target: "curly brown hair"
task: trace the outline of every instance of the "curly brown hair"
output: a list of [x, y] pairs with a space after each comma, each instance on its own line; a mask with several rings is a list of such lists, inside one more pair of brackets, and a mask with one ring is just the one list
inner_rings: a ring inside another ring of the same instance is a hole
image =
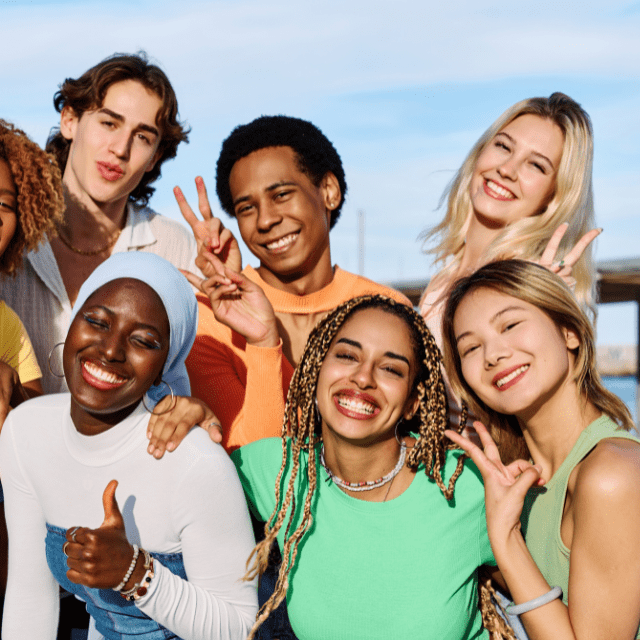
[[[348, 319], [356, 312], [371, 308], [380, 309], [402, 319], [410, 332], [418, 367], [415, 377], [413, 391], [418, 399], [418, 409], [408, 424], [407, 430], [417, 434], [417, 439], [407, 456], [407, 466], [415, 470], [422, 464], [428, 478], [434, 481], [447, 500], [453, 499], [455, 484], [463, 469], [465, 455], [460, 455], [454, 472], [448, 482], [444, 477], [446, 450], [456, 448], [443, 434], [448, 425], [448, 408], [441, 368], [441, 354], [433, 337], [421, 316], [412, 308], [380, 295], [366, 295], [344, 302], [319, 322], [310, 334], [300, 362], [294, 373], [288, 393], [282, 430], [282, 464], [275, 483], [276, 506], [265, 527], [265, 537], [254, 549], [247, 564], [256, 556], [244, 579], [252, 580], [266, 570], [271, 548], [290, 508], [282, 552], [282, 562], [274, 592], [260, 610], [247, 640], [252, 639], [260, 626], [287, 595], [289, 572], [294, 565], [301, 540], [312, 524], [311, 506], [317, 483], [316, 465], [317, 447], [321, 441], [321, 421], [315, 402], [318, 378], [323, 361], [336, 335]], [[298, 518], [296, 482], [299, 474], [307, 472], [308, 489], [304, 500], [302, 517], [297, 527], [293, 524]], [[499, 618], [493, 609], [494, 618], [483, 611], [483, 620], [496, 637], [511, 637], [499, 627]], [[283, 479], [286, 469], [292, 469], [283, 497]], [[481, 600], [485, 608], [492, 608], [487, 597]]]
[[57, 225], [62, 222], [65, 208], [60, 172], [55, 157], [44, 151], [21, 130], [0, 118], [0, 158], [8, 164], [17, 192], [17, 222], [16, 231], [4, 254], [0, 256], [0, 273], [15, 275], [15, 270], [22, 265], [23, 250], [34, 250], [46, 235], [55, 236]]
[[[156, 65], [149, 63], [145, 51], [135, 54], [114, 54], [88, 70], [77, 79], [67, 78], [54, 96], [54, 106], [60, 114], [65, 107], [70, 107], [79, 119], [84, 112], [101, 108], [110, 85], [127, 80], [134, 80], [156, 94], [163, 103], [156, 117], [156, 123], [160, 130], [161, 137], [158, 149], [159, 158], [152, 169], [145, 173], [139, 184], [129, 195], [129, 201], [140, 206], [146, 206], [155, 189], [149, 185], [160, 177], [162, 163], [177, 156], [177, 147], [182, 142], [187, 142], [190, 129], [178, 120], [178, 103], [174, 90], [166, 74]], [[66, 167], [71, 141], [65, 138], [58, 128], [53, 128], [45, 149], [54, 154], [62, 172]]]

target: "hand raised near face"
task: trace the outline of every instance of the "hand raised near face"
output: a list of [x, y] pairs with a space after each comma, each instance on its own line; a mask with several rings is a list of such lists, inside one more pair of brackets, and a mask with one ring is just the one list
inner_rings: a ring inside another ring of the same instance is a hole
[[575, 287], [575, 280], [572, 276], [572, 269], [591, 242], [602, 232], [601, 228], [597, 229], [593, 229], [588, 232], [579, 240], [568, 254], [561, 261], [555, 262], [557, 252], [562, 239], [569, 226], [569, 223], [562, 223], [551, 237], [541, 257], [537, 262], [562, 278], [567, 285], [572, 289]]
[[207, 254], [206, 259], [211, 263], [214, 276], [205, 279], [185, 271], [181, 271], [192, 285], [208, 296], [216, 319], [244, 337], [249, 345], [263, 347], [276, 347], [280, 342], [274, 310], [262, 289], [242, 274], [233, 271], [227, 267], [213, 254]]
[[206, 260], [206, 254], [211, 254], [217, 255], [221, 262], [234, 271], [240, 272], [242, 268], [242, 260], [240, 250], [237, 241], [229, 229], [225, 228], [220, 219], [213, 216], [203, 178], [199, 175], [195, 180], [198, 196], [198, 207], [203, 220], [197, 217], [188, 203], [180, 187], [174, 187], [174, 195], [184, 218], [190, 226], [198, 245], [198, 255], [196, 259], [196, 265], [207, 278], [215, 274], [211, 269], [211, 263]]
[[470, 440], [452, 430], [445, 430], [445, 435], [465, 451], [475, 463], [482, 475], [484, 481], [487, 525], [489, 535], [492, 545], [504, 542], [513, 530], [520, 530], [520, 519], [527, 491], [534, 485], [540, 485], [544, 483], [540, 476], [541, 468], [523, 460], [517, 460], [507, 465], [503, 464], [497, 446], [484, 425], [476, 420], [473, 425], [481, 444], [481, 448]]
[[[117, 480], [111, 480], [103, 493], [104, 520], [99, 528], [73, 527], [67, 530], [63, 550], [67, 556], [67, 576], [71, 582], [94, 588], [104, 589], [117, 587], [129, 569], [134, 553], [133, 547], [127, 540], [123, 518], [115, 498], [115, 492], [118, 484]], [[135, 584], [134, 578], [143, 579], [138, 570], [131, 576], [130, 583]], [[142, 563], [138, 563], [143, 570]]]

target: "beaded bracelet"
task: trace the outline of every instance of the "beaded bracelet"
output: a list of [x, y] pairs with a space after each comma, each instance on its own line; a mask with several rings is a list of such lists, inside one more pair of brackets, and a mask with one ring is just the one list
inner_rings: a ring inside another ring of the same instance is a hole
[[507, 614], [518, 615], [528, 612], [549, 603], [558, 598], [562, 597], [563, 592], [559, 586], [555, 586], [546, 593], [538, 597], [518, 605], [514, 604], [507, 606], [505, 610]]
[[147, 594], [149, 584], [155, 575], [154, 570], [153, 558], [146, 550], [142, 549], [141, 550], [145, 558], [144, 567], [146, 571], [140, 583], [135, 584], [131, 589], [121, 592], [121, 596], [127, 600], [135, 601]]
[[132, 560], [130, 565], [123, 579], [120, 584], [112, 589], [115, 591], [120, 592], [126, 584], [130, 578], [135, 568], [139, 553], [139, 548], [135, 543], [133, 546], [134, 551]]

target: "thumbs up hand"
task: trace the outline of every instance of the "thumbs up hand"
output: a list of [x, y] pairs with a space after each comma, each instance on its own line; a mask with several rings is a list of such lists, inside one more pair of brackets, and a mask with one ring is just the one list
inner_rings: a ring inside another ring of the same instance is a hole
[[[127, 540], [123, 518], [115, 497], [115, 492], [118, 484], [117, 480], [111, 480], [105, 489], [103, 496], [104, 520], [99, 528], [73, 527], [67, 530], [63, 550], [67, 556], [67, 576], [71, 582], [78, 583], [91, 588], [103, 589], [116, 587], [126, 574], [133, 558], [134, 548]], [[144, 572], [142, 563], [138, 562], [135, 570], [126, 587], [134, 584], [141, 579]]]

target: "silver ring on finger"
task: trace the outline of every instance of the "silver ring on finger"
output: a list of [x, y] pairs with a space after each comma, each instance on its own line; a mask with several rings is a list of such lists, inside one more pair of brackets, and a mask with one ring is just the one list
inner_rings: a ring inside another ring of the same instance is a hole
[[74, 527], [70, 534], [71, 539], [74, 543], [77, 542], [76, 539], [77, 530], [81, 527], [77, 526], [75, 527]]
[[67, 558], [69, 557], [67, 553], [67, 548], [70, 543], [69, 541], [65, 541], [62, 548], [63, 553]]

